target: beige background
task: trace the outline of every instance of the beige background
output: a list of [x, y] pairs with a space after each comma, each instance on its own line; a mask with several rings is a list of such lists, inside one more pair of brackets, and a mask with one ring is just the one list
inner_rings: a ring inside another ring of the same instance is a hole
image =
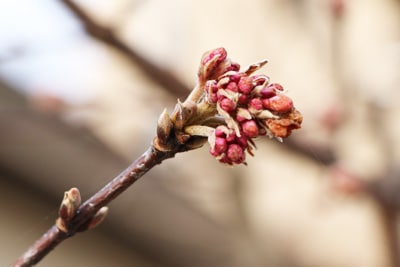
[[[304, 152], [297, 152], [273, 140], [258, 140], [255, 158], [248, 158], [248, 166], [224, 167], [208, 155], [208, 147], [176, 156], [156, 168], [110, 205], [110, 215], [104, 224], [95, 230], [78, 235], [62, 244], [37, 266], [269, 266], [380, 267], [391, 266], [381, 207], [368, 193], [347, 194], [337, 189], [332, 169], [337, 165], [365, 181], [384, 179], [390, 166], [395, 166], [400, 162], [398, 106], [400, 77], [400, 2], [393, 0], [344, 1], [314, 0], [293, 1], [289, 0], [213, 1], [153, 0], [77, 1], [99, 24], [109, 26], [127, 44], [149, 60], [172, 73], [189, 87], [193, 86], [200, 57], [204, 51], [221, 46], [226, 48], [230, 57], [244, 66], [268, 57], [269, 63], [263, 71], [275, 82], [282, 83], [304, 116], [303, 130], [295, 131], [291, 142], [303, 145]], [[11, 25], [0, 29], [0, 76], [2, 80], [0, 100], [0, 212], [0, 266], [7, 266], [53, 223], [63, 192], [73, 186], [79, 187], [85, 199], [120, 172], [149, 145], [154, 135], [157, 118], [165, 106], [171, 111], [177, 97], [160, 86], [118, 51], [88, 36], [62, 2], [43, 1], [32, 9], [29, 2], [20, 0], [16, 6], [0, 4], [0, 25]], [[332, 151], [337, 161], [326, 164], [321, 151]], [[344, 3], [343, 14], [333, 13], [332, 4]]]

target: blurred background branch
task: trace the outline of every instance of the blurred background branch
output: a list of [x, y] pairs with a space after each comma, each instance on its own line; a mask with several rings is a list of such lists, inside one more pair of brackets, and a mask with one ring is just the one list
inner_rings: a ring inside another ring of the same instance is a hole
[[267, 69], [273, 81], [281, 81], [305, 116], [304, 129], [282, 145], [261, 141], [255, 158], [249, 158], [249, 168], [223, 169], [203, 150], [179, 157], [151, 173], [125, 196], [112, 204], [110, 217], [99, 229], [68, 241], [42, 262], [39, 266], [75, 265], [116, 266], [275, 266], [382, 267], [398, 266], [397, 221], [399, 176], [396, 170], [400, 157], [398, 117], [400, 113], [398, 105], [400, 77], [399, 1], [311, 1], [204, 1], [187, 3], [183, 1], [62, 1], [44, 1], [29, 7], [25, 1], [5, 1], [0, 4], [0, 76], [2, 80], [0, 102], [0, 192], [3, 198], [0, 205], [3, 215], [0, 231], [4, 241], [0, 251], [0, 262], [7, 265], [53, 222], [61, 193], [73, 186], [79, 187], [85, 199], [110, 177], [115, 175], [151, 142], [155, 127], [142, 121], [155, 122], [160, 111], [187, 95], [202, 51], [225, 45], [233, 55], [246, 65], [264, 56], [270, 60]]

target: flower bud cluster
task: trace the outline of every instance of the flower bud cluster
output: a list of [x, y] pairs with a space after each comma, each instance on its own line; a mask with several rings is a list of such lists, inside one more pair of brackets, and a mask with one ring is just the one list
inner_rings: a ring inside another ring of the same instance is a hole
[[241, 73], [239, 64], [230, 61], [224, 48], [219, 48], [206, 53], [203, 57], [199, 73], [199, 82], [204, 85], [205, 99], [210, 105], [215, 105], [219, 115], [224, 118], [226, 124], [217, 127], [209, 140], [211, 146], [210, 153], [220, 161], [231, 165], [245, 163], [246, 150], [252, 156], [252, 150], [255, 146], [252, 139], [264, 135], [280, 139], [289, 136], [292, 130], [300, 127], [302, 120], [301, 114], [294, 108], [292, 100], [284, 94], [283, 87], [279, 84], [270, 82], [269, 76], [263, 75], [252, 75], [252, 73], [264, 65], [266, 61], [252, 65], [246, 70]]

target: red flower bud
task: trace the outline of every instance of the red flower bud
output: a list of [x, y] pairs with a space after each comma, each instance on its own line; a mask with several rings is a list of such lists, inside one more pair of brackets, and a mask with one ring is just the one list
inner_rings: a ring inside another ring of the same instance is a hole
[[229, 134], [226, 136], [227, 143], [228, 142], [230, 143], [235, 141], [236, 139], [236, 134], [233, 132]]
[[238, 87], [237, 83], [233, 82], [230, 82], [226, 87], [226, 89], [234, 92], [238, 92]]
[[227, 143], [225, 138], [217, 137], [215, 140], [215, 145], [213, 151], [211, 152], [215, 157], [214, 152], [217, 155], [219, 155], [224, 152], [226, 151], [227, 147]]
[[241, 137], [236, 137], [236, 143], [240, 145], [243, 149], [246, 149], [248, 146], [248, 138], [243, 134], [242, 133]]
[[263, 99], [262, 102], [264, 108], [274, 111], [278, 112], [282, 112], [282, 113], [290, 111], [293, 107], [293, 100], [285, 95], [277, 95], [275, 96], [267, 99]]
[[219, 68], [222, 67], [219, 65], [223, 64], [227, 57], [227, 53], [225, 49], [223, 48], [218, 48], [207, 52], [203, 55], [198, 73], [198, 76], [200, 83], [204, 83], [208, 80], [212, 80], [218, 78], [216, 77], [220, 75], [220, 73], [216, 73]]
[[218, 126], [215, 130], [215, 136], [217, 137], [221, 137], [225, 138], [226, 136], [226, 134], [223, 128], [225, 127], [223, 126]]
[[270, 98], [276, 95], [275, 90], [272, 89], [274, 88], [268, 87], [264, 87], [260, 92], [261, 97], [264, 98]]
[[262, 110], [263, 108], [263, 103], [261, 99], [257, 98], [252, 98], [254, 99], [251, 99], [249, 104], [248, 106], [251, 112], [251, 110], [252, 110], [259, 111], [257, 110]]
[[226, 59], [227, 55], [227, 51], [224, 48], [220, 47], [222, 48], [217, 48], [213, 50], [209, 51], [204, 54], [202, 59], [201, 64], [205, 65], [211, 63], [209, 62], [214, 61], [215, 66], [216, 65], [220, 63]]
[[231, 161], [232, 163], [236, 163], [238, 164], [244, 162], [245, 158], [245, 155], [243, 149], [237, 144], [230, 144], [227, 151], [227, 159]]
[[251, 77], [247, 76], [243, 76], [240, 80], [238, 84], [239, 88], [239, 91], [244, 94], [249, 94], [253, 88], [253, 81]]
[[226, 74], [227, 75], [222, 77], [229, 77], [229, 80], [232, 82], [238, 83], [240, 79], [242, 76], [242, 74], [238, 72], [234, 71], [236, 72], [230, 71], [232, 72], [229, 72]]
[[248, 137], [250, 138], [254, 138], [258, 136], [259, 134], [259, 128], [254, 120], [248, 120], [250, 121], [246, 121], [241, 124], [243, 133]]
[[227, 98], [223, 98], [220, 102], [220, 105], [222, 109], [229, 113], [230, 112], [234, 111], [236, 107], [235, 103], [231, 100]]
[[249, 96], [244, 94], [240, 94], [238, 100], [238, 104], [242, 105], [246, 105], [249, 101]]
[[229, 67], [226, 68], [226, 72], [231, 71], [239, 71], [240, 69], [240, 64], [236, 63], [237, 62], [232, 62]]

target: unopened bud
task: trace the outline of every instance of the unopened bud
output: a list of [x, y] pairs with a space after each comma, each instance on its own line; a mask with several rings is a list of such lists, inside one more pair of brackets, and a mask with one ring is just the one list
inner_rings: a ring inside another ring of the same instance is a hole
[[252, 100], [251, 98], [249, 105], [248, 104], [249, 108], [249, 111], [252, 113], [254, 113], [263, 109], [263, 101], [262, 103], [261, 99], [257, 98], [253, 98]]
[[245, 155], [243, 150], [242, 147], [237, 144], [230, 144], [227, 151], [227, 158], [232, 162], [238, 164], [242, 163], [245, 159]]
[[248, 121], [244, 121], [246, 122], [242, 123], [242, 130], [245, 135], [250, 138], [254, 138], [258, 136], [259, 132], [259, 128], [254, 120], [250, 120]]
[[166, 109], [164, 109], [158, 120], [157, 127], [157, 137], [159, 138], [160, 142], [164, 144], [167, 143], [169, 137], [171, 132], [172, 127], [173, 129], [173, 124]]
[[268, 87], [264, 87], [260, 92], [260, 96], [265, 99], [268, 98], [270, 98], [276, 95], [275, 90], [272, 89], [274, 88]]
[[290, 111], [293, 107], [293, 103], [292, 99], [285, 95], [280, 94], [273, 97], [267, 99], [263, 99], [262, 101], [264, 108], [274, 111], [278, 112], [282, 112], [282, 113]]
[[222, 109], [229, 113], [230, 112], [232, 112], [236, 107], [235, 103], [231, 100], [227, 98], [225, 98], [220, 101], [220, 105]]
[[81, 198], [79, 190], [76, 188], [72, 188], [64, 193], [64, 197], [61, 203], [59, 210], [59, 217], [66, 221], [68, 221], [73, 218], [75, 214], [81, 203]]
[[98, 212], [94, 215], [92, 219], [88, 225], [88, 229], [91, 229], [97, 226], [102, 222], [103, 222], [106, 217], [108, 213], [109, 208], [105, 206], [101, 208], [100, 208]]
[[227, 143], [225, 138], [217, 137], [216, 136], [214, 146], [210, 151], [213, 156], [217, 156], [225, 152], [227, 148]]
[[245, 76], [241, 78], [238, 84], [239, 90], [241, 93], [245, 94], [249, 94], [253, 88], [253, 82], [251, 77]]
[[76, 188], [72, 188], [64, 193], [64, 197], [59, 208], [58, 214], [59, 216], [57, 219], [56, 224], [59, 229], [64, 232], [67, 232], [67, 225], [75, 215], [78, 209], [81, 204], [81, 198], [79, 190]]
[[213, 77], [218, 66], [225, 60], [227, 56], [227, 51], [223, 48], [218, 48], [213, 50], [212, 50], [205, 53], [202, 58], [198, 74], [198, 77], [201, 84], [203, 84], [208, 80], [212, 80], [217, 77]]

